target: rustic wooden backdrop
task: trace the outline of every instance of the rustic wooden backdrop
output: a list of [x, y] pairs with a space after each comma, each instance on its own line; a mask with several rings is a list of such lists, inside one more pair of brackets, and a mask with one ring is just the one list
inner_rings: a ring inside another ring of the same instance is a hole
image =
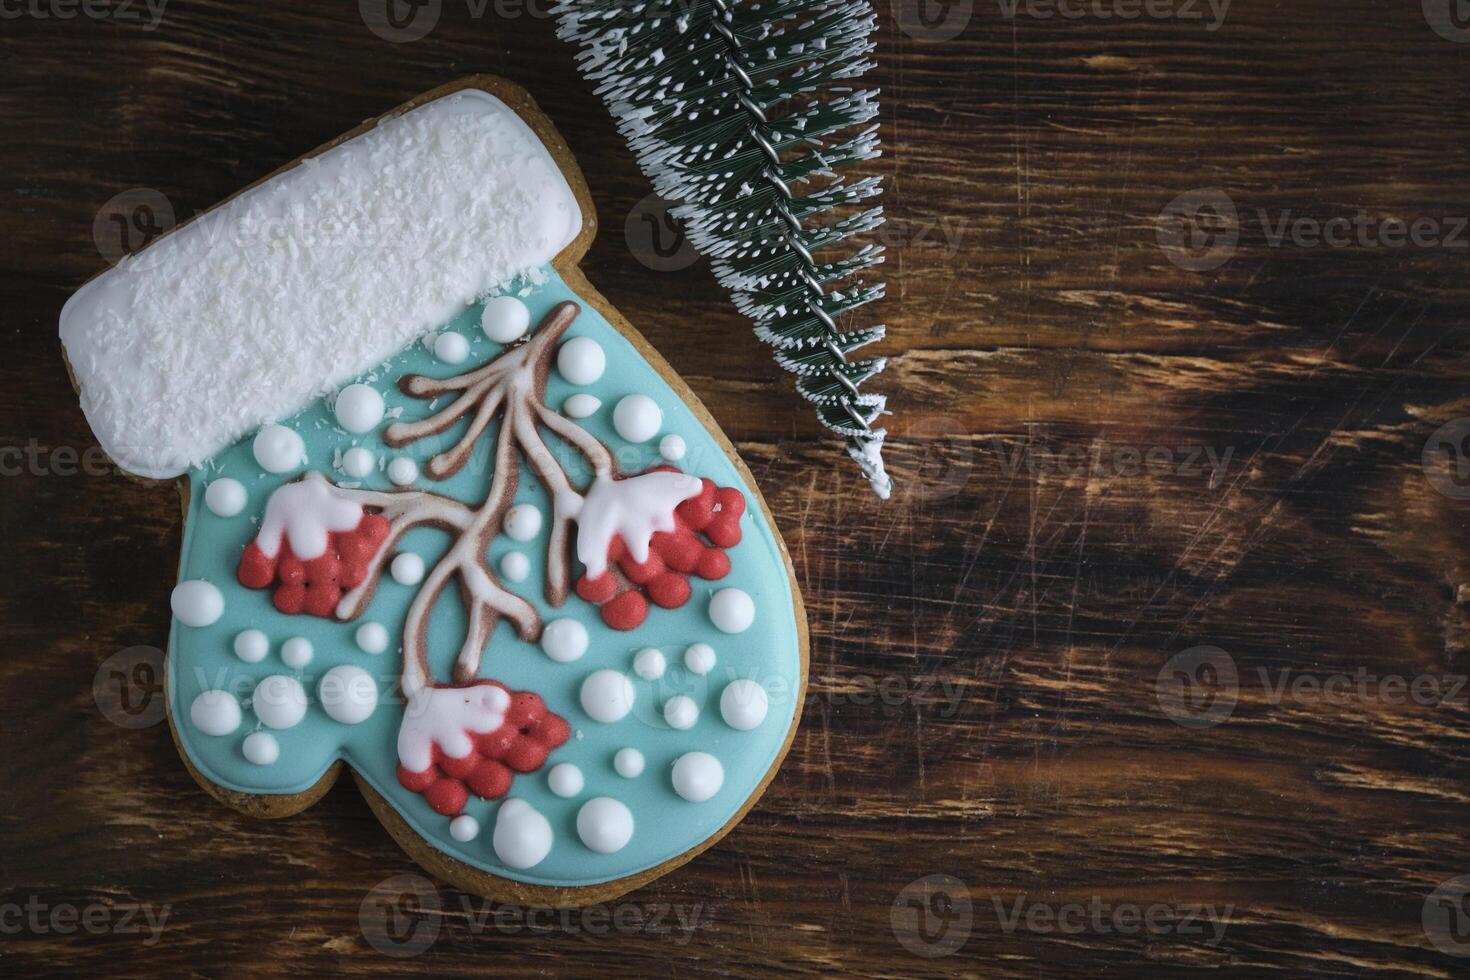
[[[26, 0], [0, 6], [0, 465], [0, 973], [249, 975], [285, 972], [614, 975], [760, 974], [1180, 976], [1217, 966], [1248, 976], [1463, 975], [1470, 966], [1470, 857], [1463, 840], [1470, 807], [1469, 485], [1469, 411], [1470, 19], [1443, 0], [1234, 0], [1219, 23], [1208, 1], [880, 0], [879, 66], [889, 215], [887, 276], [894, 500], [872, 500], [700, 264], [668, 272], [639, 209], [649, 188], [536, 1], [444, 0], [426, 38], [391, 44], [364, 25], [375, 3], [168, 1], [154, 30], [148, 7]], [[157, 715], [146, 649], [163, 644], [181, 529], [176, 495], [105, 473], [65, 378], [54, 329], [63, 300], [125, 245], [115, 214], [139, 229], [192, 214], [308, 149], [419, 92], [473, 72], [499, 72], [531, 90], [571, 144], [595, 192], [602, 230], [585, 272], [690, 381], [756, 471], [790, 545], [813, 626], [811, 698], [787, 766], [743, 826], [705, 856], [609, 910], [537, 918], [385, 879], [415, 872], [345, 781], [313, 810], [285, 822], [259, 823], [215, 805], [186, 775], [164, 725], [118, 726]]]

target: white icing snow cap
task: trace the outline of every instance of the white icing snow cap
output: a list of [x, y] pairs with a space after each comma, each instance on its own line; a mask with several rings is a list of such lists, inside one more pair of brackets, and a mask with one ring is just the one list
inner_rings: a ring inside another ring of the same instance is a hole
[[176, 476], [265, 424], [285, 417], [391, 356], [521, 273], [534, 274], [578, 235], [582, 218], [574, 194], [545, 146], [508, 106], [482, 90], [465, 89], [408, 111], [248, 191], [97, 277], [72, 296], [61, 313], [60, 335], [79, 387], [83, 410], [104, 451], [125, 470], [153, 479]]

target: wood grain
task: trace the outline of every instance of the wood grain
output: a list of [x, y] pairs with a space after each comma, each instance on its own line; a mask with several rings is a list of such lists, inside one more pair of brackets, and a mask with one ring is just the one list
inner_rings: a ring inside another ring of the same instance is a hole
[[[170, 1], [156, 31], [119, 20], [14, 18], [0, 22], [0, 189], [3, 447], [0, 501], [0, 615], [11, 650], [0, 662], [0, 955], [6, 974], [526, 973], [1185, 976], [1213, 966], [1252, 976], [1462, 976], [1470, 946], [1434, 945], [1421, 919], [1435, 886], [1470, 872], [1459, 825], [1470, 813], [1470, 698], [1395, 697], [1389, 675], [1449, 690], [1470, 668], [1470, 505], [1421, 454], [1440, 425], [1470, 415], [1470, 301], [1463, 246], [1311, 245], [1272, 235], [1282, 218], [1432, 219], [1446, 234], [1470, 206], [1469, 46], [1436, 35], [1418, 4], [1378, 0], [1235, 1], [1218, 31], [1193, 21], [1041, 18], [980, 1], [962, 33], [941, 41], [912, 28], [912, 2], [880, 3], [879, 69], [884, 105], [888, 301], [894, 501], [872, 501], [716, 287], [705, 264], [666, 274], [639, 264], [622, 228], [649, 187], [546, 20], [520, 8], [445, 0], [436, 30], [414, 44], [389, 44], [365, 29], [357, 5]], [[436, 888], [424, 908], [398, 903], [410, 944], [438, 930], [417, 957], [394, 960], [372, 946], [358, 916], [380, 881], [413, 871], [347, 781], [301, 816], [263, 823], [221, 808], [193, 785], [161, 724], [132, 731], [109, 723], [92, 697], [92, 674], [117, 650], [163, 644], [181, 529], [175, 496], [107, 474], [63, 475], [93, 442], [67, 385], [54, 328], [65, 296], [104, 264], [92, 239], [93, 217], [121, 190], [151, 187], [185, 217], [412, 94], [481, 70], [507, 76], [530, 90], [570, 143], [593, 189], [602, 229], [583, 270], [688, 380], [742, 451], [788, 540], [812, 621], [812, 677], [804, 721], [783, 771], [745, 822], [718, 847], [603, 914], [532, 918]], [[1238, 245], [1219, 268], [1192, 273], [1159, 246], [1160, 215], [1181, 193], [1220, 188], [1237, 210]], [[1229, 716], [1205, 729], [1172, 722], [1158, 679], [1174, 656], [1204, 645], [1226, 652], [1238, 678]], [[66, 933], [22, 921], [28, 905], [106, 908], [114, 929]], [[924, 938], [904, 911], [910, 883], [939, 874], [951, 881]], [[156, 942], [114, 926], [137, 903], [170, 911]], [[1226, 919], [1223, 937], [1176, 928], [1189, 908], [1212, 907]], [[1153, 906], [1176, 926], [1128, 930], [1127, 910]], [[1314, 694], [1313, 683], [1346, 677], [1346, 696]], [[1081, 929], [1047, 926], [1076, 905]]]

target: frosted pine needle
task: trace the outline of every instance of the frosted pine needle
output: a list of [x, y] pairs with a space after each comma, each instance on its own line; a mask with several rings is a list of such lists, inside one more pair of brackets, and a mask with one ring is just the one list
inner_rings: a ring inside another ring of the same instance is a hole
[[881, 192], [876, 177], [850, 181], [838, 172], [846, 164], [878, 157], [876, 92], [846, 85], [871, 69], [875, 15], [867, 0], [566, 0], [556, 9], [561, 37], [580, 46], [578, 64], [607, 105], [657, 191], [672, 202], [695, 247], [711, 258], [718, 281], [733, 291], [736, 307], [755, 321], [755, 335], [776, 349], [776, 363], [797, 376], [796, 386], [826, 427], [848, 439], [848, 451], [881, 498], [892, 490], [880, 454], [887, 430], [875, 427], [887, 399], [858, 388], [886, 366], [883, 358], [853, 359], [853, 352], [884, 337], [883, 325], [843, 329], [838, 320], [883, 295], [883, 286], [861, 278], [884, 258], [880, 246], [843, 247], [849, 238], [881, 225], [881, 207], [863, 205]]

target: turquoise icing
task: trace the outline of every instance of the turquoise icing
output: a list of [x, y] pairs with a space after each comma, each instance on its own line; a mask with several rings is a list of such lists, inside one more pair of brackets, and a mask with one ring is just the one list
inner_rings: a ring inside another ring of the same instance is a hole
[[[247, 590], [234, 579], [240, 553], [254, 536], [270, 492], [311, 469], [350, 482], [333, 464], [348, 447], [365, 446], [383, 462], [408, 454], [422, 467], [434, 453], [455, 443], [465, 424], [400, 450], [388, 449], [374, 432], [360, 437], [342, 431], [322, 400], [284, 421], [305, 439], [309, 463], [299, 471], [274, 476], [260, 470], [247, 437], [193, 470], [179, 578], [209, 580], [225, 594], [225, 610], [218, 622], [197, 629], [173, 622], [168, 673], [169, 695], [180, 742], [192, 762], [209, 780], [235, 791], [286, 795], [307, 789], [336, 759], [345, 759], [434, 847], [477, 868], [517, 881], [558, 886], [595, 884], [643, 871], [691, 850], [720, 829], [745, 804], [775, 760], [794, 720], [801, 680], [798, 637], [789, 582], [774, 534], [738, 471], [680, 398], [605, 319], [586, 304], [565, 337], [590, 336], [603, 345], [608, 369], [594, 385], [575, 388], [551, 370], [546, 403], [557, 409], [572, 393], [589, 392], [602, 400], [601, 410], [580, 423], [614, 451], [624, 473], [658, 464], [657, 437], [645, 445], [630, 446], [612, 430], [612, 407], [627, 393], [652, 395], [664, 413], [662, 434], [677, 433], [689, 444], [680, 468], [742, 491], [748, 500], [741, 543], [728, 551], [733, 570], [718, 583], [692, 578], [693, 598], [677, 611], [652, 608], [644, 624], [629, 634], [605, 627], [596, 608], [573, 595], [557, 610], [542, 595], [548, 520], [534, 540], [520, 544], [500, 533], [489, 546], [493, 568], [510, 549], [526, 553], [532, 573], [522, 582], [504, 584], [534, 604], [546, 622], [568, 616], [586, 625], [592, 639], [586, 656], [572, 663], [556, 663], [500, 621], [484, 654], [479, 676], [537, 693], [572, 726], [572, 737], [535, 773], [515, 776], [508, 797], [524, 799], [549, 819], [556, 840], [549, 856], [522, 872], [503, 866], [491, 845], [498, 802], [471, 797], [465, 811], [481, 823], [479, 837], [463, 844], [449, 836], [449, 822], [396, 780], [396, 739], [404, 704], [397, 690], [401, 625], [417, 586], [401, 586], [385, 573], [366, 614], [350, 623], [281, 614], [271, 605], [270, 590]], [[430, 415], [429, 403], [399, 393], [395, 379], [408, 372], [448, 378], [484, 362], [502, 349], [480, 332], [478, 303], [445, 326], [470, 339], [471, 357], [455, 367], [438, 361], [427, 345], [419, 342], [357, 380], [373, 385], [404, 421]], [[255, 683], [276, 672], [300, 678], [311, 704], [302, 723], [275, 734], [281, 758], [269, 767], [250, 764], [241, 753], [246, 735], [263, 729], [247, 704]], [[317, 702], [316, 684], [337, 664], [357, 664], [376, 678], [381, 701], [370, 719], [353, 727], [331, 720]], [[575, 830], [580, 805], [599, 795], [621, 800], [634, 814], [632, 842], [613, 855], [585, 848]], [[581, 710], [578, 693], [584, 677], [603, 667], [627, 672], [637, 692], [633, 712], [617, 723], [596, 723]], [[712, 753], [724, 767], [723, 787], [706, 803], [688, 803], [673, 791], [670, 775], [675, 758], [695, 749]], [[754, 731], [736, 731], [722, 721], [718, 701], [726, 684], [743, 676], [760, 681], [770, 693], [770, 714]], [[428, 632], [434, 678], [447, 683], [466, 616], [453, 589], [436, 607]], [[471, 463], [449, 480], [415, 483], [478, 505], [488, 488], [496, 425], [480, 439]], [[190, 723], [190, 706], [199, 692], [229, 690], [241, 701], [244, 721], [231, 735], [206, 736]], [[738, 637], [718, 632], [706, 614], [710, 595], [723, 586], [746, 590], [757, 606], [754, 625]], [[238, 479], [250, 495], [244, 512], [228, 519], [211, 514], [203, 502], [209, 481], [226, 476]], [[558, 302], [580, 298], [549, 268], [544, 282], [516, 290], [530, 310], [533, 326]], [[430, 568], [448, 545], [447, 534], [423, 527], [408, 533], [397, 550], [418, 552]], [[555, 796], [546, 783], [552, 764], [575, 763], [585, 776], [585, 788], [572, 799]], [[701, 712], [692, 729], [675, 731], [663, 721], [662, 705], [677, 693], [693, 697]], [[265, 660], [249, 665], [233, 654], [233, 638], [247, 627], [263, 630], [271, 648]], [[354, 632], [367, 620], [385, 624], [391, 636], [389, 651], [373, 656], [356, 647]], [[631, 671], [636, 650], [660, 648], [670, 665], [662, 679], [647, 681]], [[685, 670], [683, 651], [697, 640], [711, 644], [718, 658], [705, 677]], [[314, 659], [300, 671], [283, 665], [280, 645], [293, 635], [313, 643]], [[516, 502], [536, 504], [549, 517], [548, 494], [524, 464]], [[648, 763], [639, 778], [625, 779], [612, 766], [618, 749], [639, 748]], [[579, 486], [589, 476], [579, 456], [546, 434]], [[394, 490], [381, 467], [360, 483], [372, 489]]]

